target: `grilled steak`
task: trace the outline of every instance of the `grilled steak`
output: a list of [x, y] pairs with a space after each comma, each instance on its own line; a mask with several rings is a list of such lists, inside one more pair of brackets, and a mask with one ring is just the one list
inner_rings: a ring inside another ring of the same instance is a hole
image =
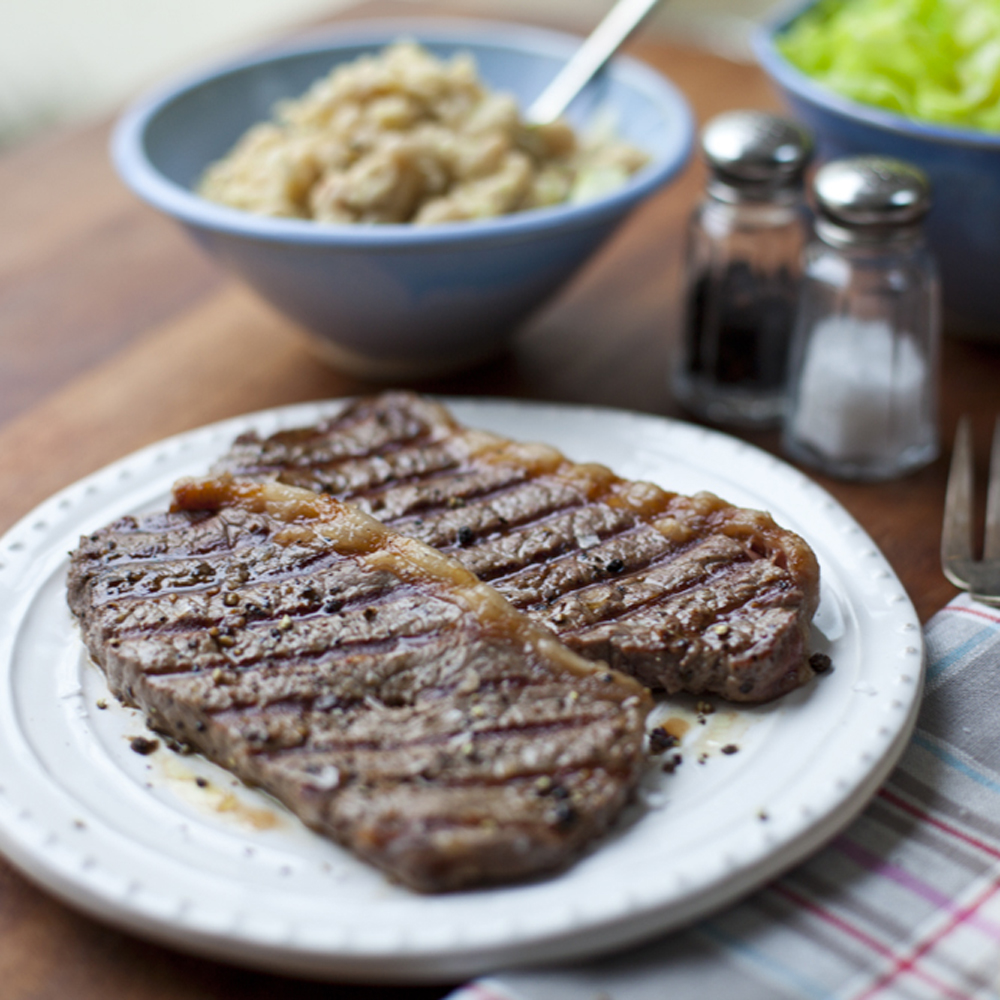
[[306, 822], [417, 890], [438, 891], [516, 879], [561, 867], [612, 822], [639, 777], [648, 693], [635, 681], [577, 657], [453, 560], [380, 524], [350, 505], [277, 484], [237, 483], [225, 479], [178, 484], [171, 513], [126, 518], [83, 539], [71, 562], [68, 597], [87, 644], [119, 699], [144, 710], [155, 728], [189, 744], [246, 781], [269, 790]]
[[602, 466], [572, 463], [551, 447], [515, 443], [492, 434], [462, 428], [442, 406], [409, 393], [396, 392], [359, 400], [336, 417], [316, 426], [278, 433], [264, 440], [252, 433], [241, 436], [215, 468], [242, 478], [271, 479], [349, 500], [380, 520], [451, 555], [580, 654], [631, 674], [648, 686], [670, 692], [715, 693], [733, 701], [762, 702], [790, 691], [814, 676], [808, 662], [808, 626], [819, 600], [817, 559], [803, 539], [777, 525], [767, 513], [735, 507], [706, 492], [682, 497], [649, 484], [624, 481]]

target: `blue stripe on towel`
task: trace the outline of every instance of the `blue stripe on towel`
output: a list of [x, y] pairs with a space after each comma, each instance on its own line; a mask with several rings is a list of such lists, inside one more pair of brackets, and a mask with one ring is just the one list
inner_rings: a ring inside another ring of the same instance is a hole
[[1000, 795], [1000, 783], [975, 769], [934, 741], [930, 739], [918, 730], [913, 734], [912, 743], [926, 750], [942, 762], [979, 784]]
[[773, 978], [781, 981], [801, 993], [803, 997], [815, 998], [815, 1000], [829, 1000], [830, 993], [827, 987], [803, 976], [799, 973], [748, 944], [745, 939], [724, 933], [714, 920], [704, 920], [694, 928], [694, 933], [703, 935], [717, 945], [741, 956], [752, 964], [765, 971]]
[[932, 659], [928, 666], [927, 673], [927, 681], [934, 680], [945, 671], [992, 637], [996, 628], [984, 627], [978, 631], [963, 643], [946, 654]]

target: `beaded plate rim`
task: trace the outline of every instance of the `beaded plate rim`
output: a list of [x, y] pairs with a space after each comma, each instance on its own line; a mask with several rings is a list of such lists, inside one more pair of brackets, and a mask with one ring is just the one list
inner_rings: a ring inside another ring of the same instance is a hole
[[[276, 828], [250, 832], [173, 796], [175, 785], [146, 781], [145, 764], [115, 741], [137, 721], [118, 705], [94, 712], [104, 678], [81, 658], [81, 644], [65, 606], [56, 613], [68, 549], [76, 537], [118, 516], [161, 503], [173, 477], [204, 471], [236, 435], [252, 428], [265, 435], [334, 414], [347, 400], [296, 404], [222, 421], [160, 441], [85, 477], [39, 505], [0, 540], [0, 849], [26, 875], [72, 905], [135, 934], [192, 952], [266, 969], [335, 978], [407, 982], [456, 979], [511, 965], [563, 961], [608, 951], [683, 925], [736, 900], [815, 850], [853, 819], [883, 781], [907, 744], [920, 702], [924, 657], [921, 628], [911, 602], [882, 554], [853, 518], [821, 487], [782, 461], [730, 436], [678, 421], [609, 408], [493, 399], [445, 399], [460, 422], [522, 439], [547, 440], [577, 460], [602, 460], [624, 476], [652, 479], [681, 492], [711, 488], [735, 503], [771, 508], [779, 522], [805, 536], [817, 551], [823, 576], [822, 638], [834, 656], [836, 671], [770, 707], [749, 712], [747, 755], [687, 764], [681, 778], [652, 778], [644, 809], [566, 872], [528, 885], [425, 898], [399, 889], [302, 827], [259, 791], [233, 789], [242, 806], [275, 814]], [[797, 739], [808, 751], [817, 724], [828, 741], [807, 770], [780, 758]], [[109, 818], [112, 798], [127, 801], [145, 827]], [[746, 785], [772, 781], [774, 794], [756, 795]], [[721, 809], [727, 829], [714, 829], [711, 816]], [[190, 844], [208, 861], [184, 859]], [[681, 852], [670, 855], [671, 837], [680, 838]]]

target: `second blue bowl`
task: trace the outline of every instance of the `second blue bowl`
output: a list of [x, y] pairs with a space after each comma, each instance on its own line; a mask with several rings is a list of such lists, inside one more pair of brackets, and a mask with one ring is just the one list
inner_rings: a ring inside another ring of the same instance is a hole
[[802, 73], [781, 54], [775, 41], [813, 1], [782, 12], [756, 34], [755, 49], [760, 64], [779, 87], [796, 117], [815, 133], [819, 157], [825, 160], [843, 156], [876, 153], [907, 160], [926, 171], [933, 186], [933, 207], [927, 219], [928, 236], [941, 270], [944, 301], [950, 331], [1000, 341], [1000, 298], [995, 284], [1000, 263], [1000, 135], [923, 123], [845, 98]]

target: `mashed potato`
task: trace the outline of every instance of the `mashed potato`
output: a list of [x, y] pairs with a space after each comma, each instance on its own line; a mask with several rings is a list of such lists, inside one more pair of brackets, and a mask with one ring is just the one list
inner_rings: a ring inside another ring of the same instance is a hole
[[338, 66], [300, 98], [279, 103], [272, 121], [252, 126], [226, 157], [208, 166], [197, 191], [206, 198], [253, 213], [331, 223], [401, 223], [430, 224], [489, 217], [596, 196], [621, 184], [648, 160], [643, 152], [607, 136], [582, 141], [565, 122], [530, 127], [521, 120], [513, 97], [489, 91], [479, 79], [472, 58], [461, 54], [444, 63], [413, 42], [398, 42], [379, 54]]

